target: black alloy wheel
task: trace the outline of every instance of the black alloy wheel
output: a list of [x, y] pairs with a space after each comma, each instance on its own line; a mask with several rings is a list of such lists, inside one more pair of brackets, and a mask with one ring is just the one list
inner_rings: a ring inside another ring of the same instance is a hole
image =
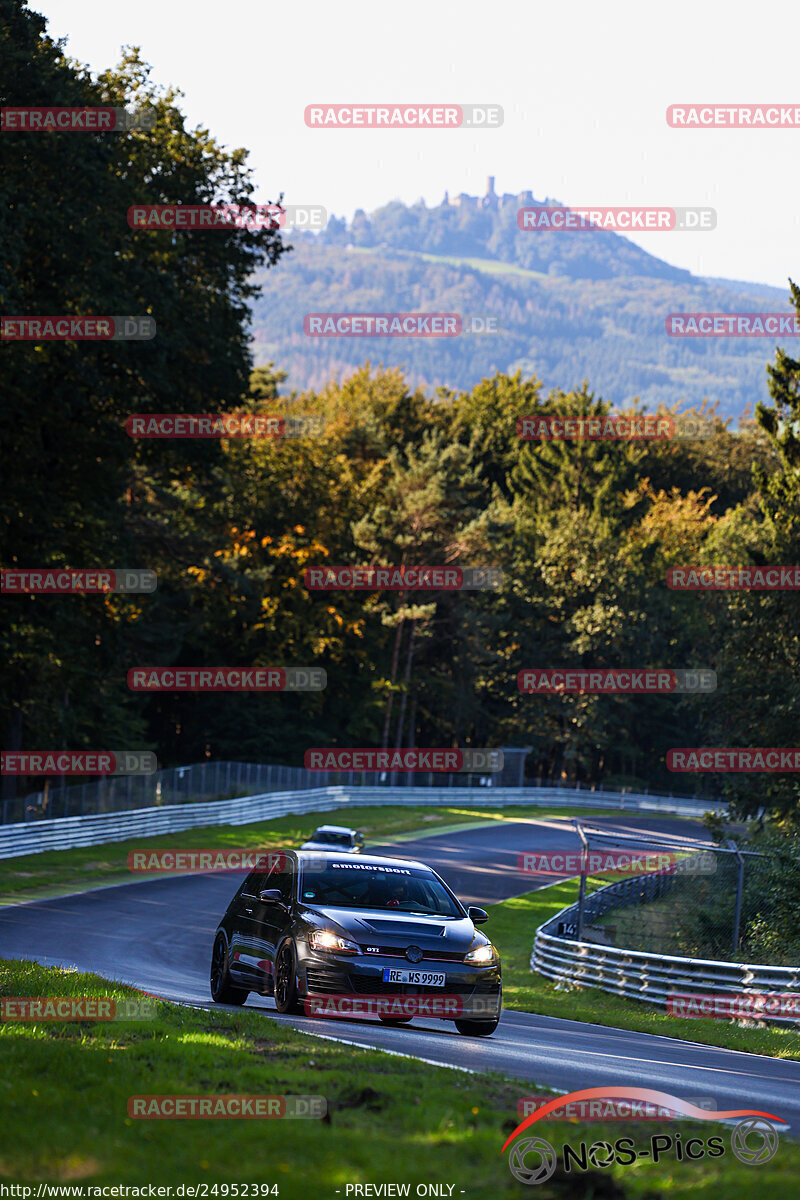
[[249, 995], [249, 990], [237, 986], [232, 982], [229, 969], [227, 945], [224, 936], [220, 933], [216, 938], [212, 955], [210, 975], [210, 988], [213, 1001], [219, 1004], [228, 1004], [240, 1006], [244, 1004]]
[[298, 995], [296, 971], [296, 953], [293, 943], [288, 940], [283, 943], [278, 952], [275, 964], [274, 989], [274, 996], [277, 1010], [281, 1013], [303, 1013], [303, 1007]]

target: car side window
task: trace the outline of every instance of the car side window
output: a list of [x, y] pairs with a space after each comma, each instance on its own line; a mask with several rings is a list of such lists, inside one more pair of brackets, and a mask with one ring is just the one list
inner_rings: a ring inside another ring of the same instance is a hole
[[290, 905], [292, 901], [294, 876], [294, 864], [288, 856], [280, 856], [280, 861], [275, 864], [269, 873], [263, 885], [264, 889], [275, 889], [279, 890], [284, 903]]
[[263, 881], [265, 878], [263, 872], [258, 871], [250, 874], [245, 881], [240, 889], [239, 896], [246, 896], [257, 897], [260, 891], [263, 887], [267, 886]]

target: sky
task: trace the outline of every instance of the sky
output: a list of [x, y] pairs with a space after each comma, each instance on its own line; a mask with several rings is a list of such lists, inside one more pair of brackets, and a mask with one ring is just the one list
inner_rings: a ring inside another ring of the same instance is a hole
[[[394, 199], [438, 205], [445, 191], [483, 194], [490, 174], [498, 192], [531, 191], [573, 206], [711, 206], [717, 213], [717, 228], [695, 232], [643, 232], [630, 238], [650, 253], [697, 274], [785, 286], [789, 276], [800, 282], [800, 129], [671, 129], [665, 120], [668, 105], [684, 103], [800, 104], [796, 58], [800, 23], [798, 0], [677, 0], [656, 7], [637, 0], [574, 0], [556, 5], [534, 0], [407, 0], [395, 6], [373, 0], [307, 0], [302, 6], [221, 4], [218, 0], [141, 0], [120, 6], [104, 0], [30, 0], [30, 7], [48, 18], [50, 36], [67, 39], [66, 52], [96, 72], [118, 63], [122, 45], [139, 45], [157, 84], [179, 87], [189, 127], [204, 126], [227, 148], [247, 147], [259, 204], [285, 194], [285, 203], [322, 205], [329, 213], [350, 218], [358, 207], [370, 211]], [[503, 106], [503, 125], [490, 129], [314, 129], [303, 123], [307, 104], [376, 103], [483, 103]]]

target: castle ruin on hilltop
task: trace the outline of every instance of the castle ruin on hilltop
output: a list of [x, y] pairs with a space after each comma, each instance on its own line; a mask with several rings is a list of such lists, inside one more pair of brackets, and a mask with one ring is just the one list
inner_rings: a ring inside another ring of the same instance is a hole
[[486, 194], [480, 197], [462, 193], [452, 199], [449, 198], [449, 192], [445, 192], [441, 206], [458, 207], [470, 209], [477, 211], [482, 209], [494, 211], [513, 206], [518, 207], [540, 203], [534, 200], [532, 191], [526, 190], [516, 194], [506, 193], [499, 195], [494, 191], [495, 176], [488, 176]]

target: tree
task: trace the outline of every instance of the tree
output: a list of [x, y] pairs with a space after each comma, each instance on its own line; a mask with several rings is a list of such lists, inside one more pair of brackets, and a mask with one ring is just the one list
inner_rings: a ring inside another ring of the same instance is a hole
[[[796, 592], [787, 591], [735, 592], [726, 597], [728, 626], [724, 643], [724, 661], [727, 668], [728, 684], [718, 727], [718, 744], [769, 747], [796, 747], [800, 725], [800, 616]], [[771, 467], [756, 461], [753, 471], [757, 505], [739, 505], [721, 528], [716, 557], [727, 552], [727, 560], [784, 565], [800, 563], [800, 362], [778, 347], [767, 372], [772, 405], [758, 404], [754, 415], [758, 426], [766, 435], [774, 452]], [[800, 826], [800, 782], [793, 775], [737, 775], [724, 777], [723, 788], [737, 815], [752, 816], [763, 807], [777, 823]], [[790, 280], [791, 301], [800, 319], [800, 289]]]
[[[30, 104], [32, 97], [57, 105], [153, 106], [158, 114], [154, 131], [127, 133], [9, 133], [2, 137], [1, 197], [10, 213], [0, 265], [0, 304], [5, 315], [152, 315], [158, 332], [152, 342], [55, 342], [2, 344], [2, 492], [0, 503], [0, 559], [5, 567], [160, 566], [169, 543], [150, 519], [148, 475], [167, 492], [208, 471], [221, 452], [217, 444], [168, 441], [133, 442], [124, 431], [125, 417], [134, 412], [197, 412], [229, 408], [245, 389], [250, 366], [246, 307], [255, 290], [250, 276], [257, 265], [275, 265], [286, 248], [273, 230], [202, 233], [133, 231], [125, 219], [132, 199], [147, 203], [248, 201], [252, 188], [244, 150], [223, 151], [206, 130], [187, 131], [173, 92], [157, 92], [136, 49], [125, 53], [120, 67], [93, 80], [45, 35], [45, 21], [18, 0], [1, 0], [2, 105]], [[47, 747], [63, 738], [78, 746], [109, 746], [127, 720], [127, 744], [141, 736], [140, 704], [127, 693], [124, 665], [131, 632], [146, 617], [142, 598], [22, 597], [4, 598], [0, 618], [0, 652], [11, 667], [0, 688], [0, 736], [8, 749]]]

